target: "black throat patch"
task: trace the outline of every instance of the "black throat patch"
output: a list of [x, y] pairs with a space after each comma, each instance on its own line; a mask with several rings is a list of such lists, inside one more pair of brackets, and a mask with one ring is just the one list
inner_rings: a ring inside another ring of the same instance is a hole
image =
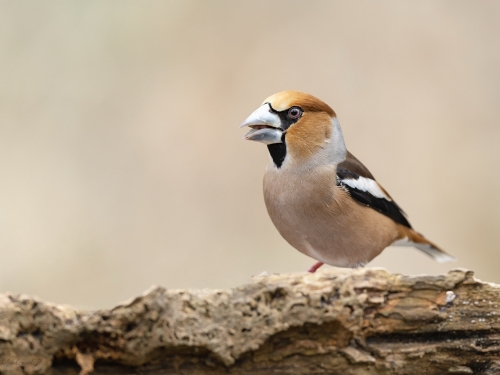
[[277, 111], [272, 107], [270, 103], [265, 103], [269, 105], [271, 111], [279, 116], [281, 124], [281, 128], [284, 132], [281, 138], [282, 143], [270, 144], [268, 145], [268, 149], [273, 160], [273, 161], [277, 168], [281, 168], [283, 162], [285, 158], [287, 153], [287, 149], [285, 139], [287, 129], [298, 121], [302, 115], [300, 117], [291, 119], [287, 114], [291, 108], [297, 108], [303, 112], [302, 108], [298, 107], [292, 107], [288, 109], [281, 111]]
[[273, 160], [273, 161], [277, 168], [281, 168], [283, 162], [286, 156], [287, 150], [285, 140], [285, 135], [287, 134], [283, 134], [282, 139], [282, 143], [278, 143], [272, 144], [267, 145], [270, 154]]

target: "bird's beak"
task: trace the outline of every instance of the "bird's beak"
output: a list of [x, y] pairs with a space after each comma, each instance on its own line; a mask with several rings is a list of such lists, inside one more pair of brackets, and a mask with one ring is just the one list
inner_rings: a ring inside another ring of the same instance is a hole
[[251, 129], [244, 137], [244, 139], [261, 142], [261, 143], [268, 144], [282, 143], [282, 136], [284, 131], [281, 125], [281, 121], [279, 117], [276, 113], [272, 112], [269, 104], [265, 103], [255, 111], [241, 124], [240, 128], [245, 127], [250, 127]]

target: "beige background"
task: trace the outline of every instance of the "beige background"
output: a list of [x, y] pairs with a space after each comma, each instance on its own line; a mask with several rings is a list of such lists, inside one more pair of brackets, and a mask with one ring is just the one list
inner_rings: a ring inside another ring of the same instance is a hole
[[315, 262], [292, 249], [278, 234], [266, 214], [260, 185], [268, 156], [263, 145], [243, 141], [239, 123], [269, 95], [287, 88], [310, 92], [330, 104], [338, 114], [350, 150], [367, 165], [410, 216], [413, 226], [460, 259], [458, 263], [439, 265], [414, 249], [390, 248], [371, 264], [406, 273], [441, 273], [458, 266], [474, 269], [479, 278], [499, 282], [500, 240], [500, 1], [248, 1], [178, 1], [71, 1], [67, 2], [5, 1], [0, 4], [0, 291], [25, 292], [59, 303], [69, 303], [85, 308], [108, 307], [157, 283], [169, 288], [226, 288], [246, 282], [253, 273], [303, 271]]

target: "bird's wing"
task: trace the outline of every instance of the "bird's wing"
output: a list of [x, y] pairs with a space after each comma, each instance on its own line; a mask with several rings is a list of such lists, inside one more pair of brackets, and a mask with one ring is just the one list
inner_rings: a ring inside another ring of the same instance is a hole
[[343, 188], [350, 193], [351, 197], [358, 202], [375, 210], [392, 219], [397, 223], [409, 228], [412, 228], [405, 216], [404, 212], [383, 188], [378, 184], [373, 176], [365, 166], [348, 151], [347, 156], [345, 160], [337, 166], [337, 185]]

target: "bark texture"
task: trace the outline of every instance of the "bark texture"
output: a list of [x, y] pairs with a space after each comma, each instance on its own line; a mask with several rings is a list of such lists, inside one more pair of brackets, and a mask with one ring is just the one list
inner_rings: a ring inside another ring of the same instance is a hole
[[9, 374], [315, 374], [500, 374], [500, 286], [475, 280], [471, 271], [456, 269], [443, 276], [403, 276], [380, 269], [360, 269], [356, 270], [331, 270], [314, 274], [292, 274], [255, 277], [252, 283], [230, 290], [166, 290], [160, 287], [153, 288], [141, 296], [109, 310], [85, 312], [44, 302], [26, 295], [0, 294], [0, 374]]

